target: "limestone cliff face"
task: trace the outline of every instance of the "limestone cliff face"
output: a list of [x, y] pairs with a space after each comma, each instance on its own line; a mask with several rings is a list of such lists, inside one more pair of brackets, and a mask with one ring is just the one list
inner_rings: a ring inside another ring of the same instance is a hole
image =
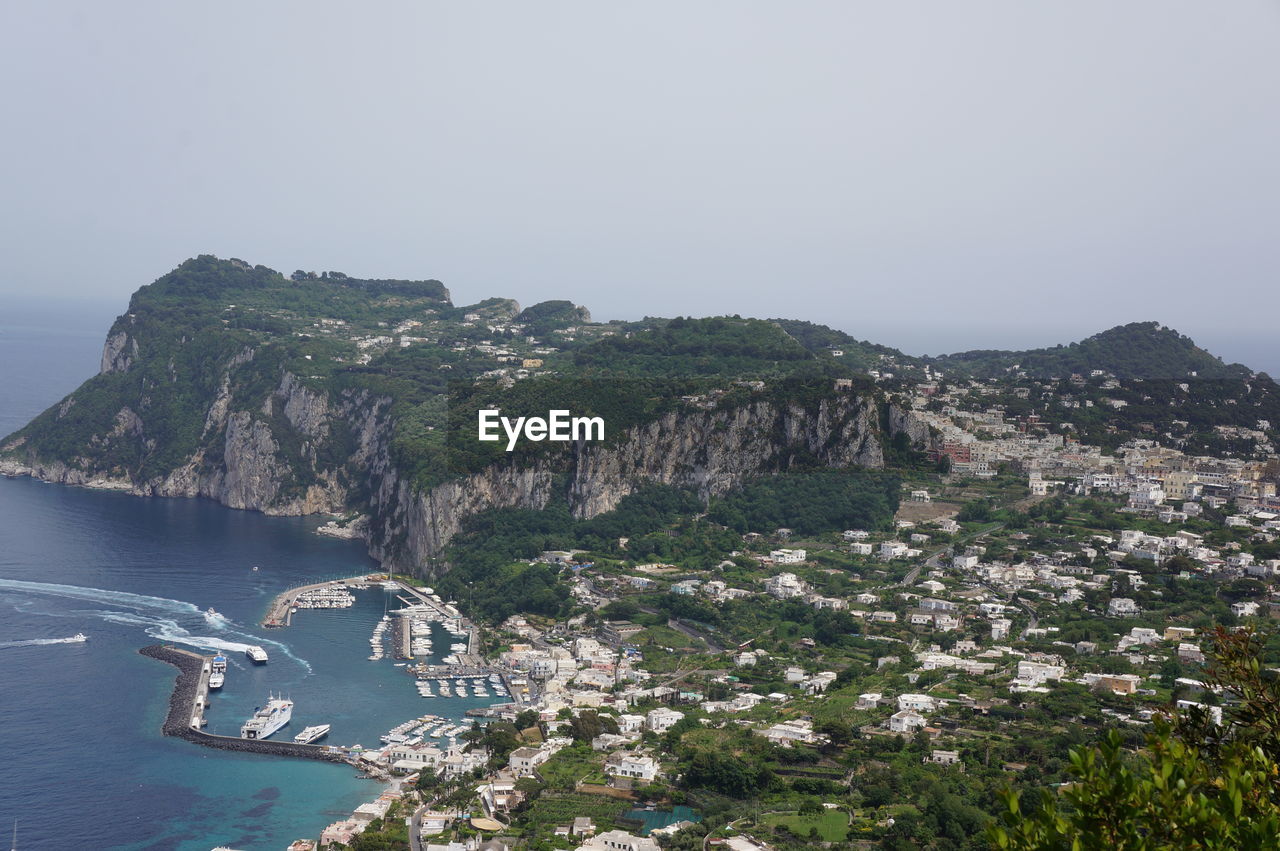
[[139, 352], [137, 340], [129, 336], [128, 332], [124, 330], [119, 330], [109, 335], [105, 343], [100, 365], [100, 374], [127, 371], [137, 357]]
[[901, 434], [905, 434], [909, 443], [918, 447], [931, 447], [936, 436], [930, 431], [928, 424], [915, 415], [911, 409], [896, 403], [890, 403], [888, 407], [888, 429], [891, 437]]
[[806, 408], [761, 401], [728, 410], [691, 410], [667, 415], [651, 423], [631, 430], [607, 445], [579, 443], [562, 456], [551, 455], [527, 465], [494, 465], [479, 473], [416, 494], [389, 469], [384, 470], [383, 487], [376, 493], [370, 537], [370, 553], [398, 568], [429, 571], [432, 561], [471, 515], [493, 508], [543, 508], [555, 497], [565, 495], [576, 517], [591, 517], [610, 510], [641, 485], [649, 482], [694, 488], [704, 497], [722, 494], [756, 476], [782, 471], [800, 462], [840, 466], [883, 466], [878, 410], [874, 401], [854, 396], [833, 397]]
[[[393, 461], [391, 399], [360, 391], [333, 392], [284, 370], [271, 377], [270, 351], [222, 349], [221, 361], [161, 365], [141, 360], [128, 315], [119, 320], [103, 346], [101, 386], [111, 391], [78, 390], [0, 448], [0, 473], [151, 496], [208, 497], [230, 507], [283, 515], [359, 512], [370, 517], [364, 532], [371, 554], [400, 569], [429, 572], [446, 545], [473, 515], [494, 508], [544, 509], [552, 500], [565, 499], [576, 516], [587, 518], [610, 510], [644, 483], [691, 487], [704, 498], [722, 494], [757, 476], [783, 471], [798, 465], [883, 466], [883, 432], [920, 443], [929, 440], [928, 429], [907, 411], [852, 393], [828, 395], [803, 405], [756, 398], [731, 407], [708, 410], [691, 406], [614, 436], [606, 443], [581, 443], [522, 462], [500, 463], [421, 493]], [[202, 391], [207, 397], [164, 428], [154, 416], [157, 383]], [[71, 423], [86, 437], [73, 457], [50, 458], [37, 452], [27, 438], [54, 432]]]
[[[207, 497], [233, 508], [257, 510], [272, 514], [289, 515], [346, 511], [353, 483], [361, 486], [359, 466], [377, 437], [369, 423], [370, 416], [385, 407], [385, 401], [372, 403], [361, 393], [333, 402], [326, 393], [314, 390], [286, 371], [277, 387], [264, 398], [239, 398], [232, 389], [236, 369], [254, 360], [254, 349], [246, 348], [221, 365], [218, 389], [203, 413], [200, 438], [190, 453], [161, 475], [140, 478], [127, 467], [109, 462], [113, 449], [124, 445], [141, 452], [155, 452], [160, 440], [149, 431], [146, 416], [127, 404], [117, 411], [109, 428], [91, 438], [83, 456], [52, 461], [29, 453], [22, 458], [24, 438], [13, 439], [4, 449], [17, 451], [0, 460], [0, 475], [29, 475], [53, 482], [124, 491], [146, 496]], [[128, 371], [136, 346], [123, 331], [109, 336], [101, 359], [106, 372]], [[323, 450], [335, 427], [351, 431], [357, 436], [350, 457], [322, 460]], [[74, 393], [56, 409], [59, 418], [76, 409]]]

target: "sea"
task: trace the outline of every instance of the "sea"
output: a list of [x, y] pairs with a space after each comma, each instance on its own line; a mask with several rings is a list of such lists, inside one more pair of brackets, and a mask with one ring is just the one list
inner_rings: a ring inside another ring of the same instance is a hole
[[[345, 765], [217, 751], [160, 735], [176, 669], [138, 654], [139, 648], [159, 642], [228, 655], [230, 665], [223, 690], [213, 693], [207, 715], [210, 732], [237, 735], [241, 724], [274, 693], [294, 700], [293, 719], [275, 738], [289, 740], [306, 725], [331, 723], [330, 744], [377, 746], [381, 734], [403, 721], [429, 713], [462, 721], [465, 710], [497, 699], [422, 697], [391, 656], [370, 662], [369, 637], [385, 610], [400, 603], [380, 586], [356, 592], [357, 604], [349, 609], [301, 610], [288, 628], [267, 630], [258, 626], [275, 594], [294, 585], [376, 571], [360, 543], [316, 536], [317, 518], [278, 518], [223, 507], [208, 500], [148, 498], [0, 477], [0, 836], [8, 840], [16, 820], [18, 849], [145, 849], [149, 851], [208, 851], [213, 848], [282, 851], [296, 838], [317, 838], [324, 826], [377, 796], [383, 786]], [[101, 345], [112, 316], [110, 309], [28, 303], [0, 316], [0, 431], [7, 435], [96, 372]], [[242, 651], [258, 644], [270, 655], [267, 665], [253, 665]], [[449, 652], [450, 635], [440, 630], [435, 637], [436, 658]], [[65, 641], [79, 632], [89, 637], [83, 644]]]

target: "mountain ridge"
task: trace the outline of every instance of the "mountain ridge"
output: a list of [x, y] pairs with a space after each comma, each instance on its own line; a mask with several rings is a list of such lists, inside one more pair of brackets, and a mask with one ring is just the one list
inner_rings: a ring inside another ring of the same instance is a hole
[[[468, 514], [494, 507], [538, 508], [562, 496], [585, 516], [607, 510], [647, 480], [693, 487], [709, 495], [741, 484], [749, 477], [805, 465], [882, 465], [886, 443], [901, 434], [920, 445], [931, 439], [898, 400], [926, 379], [995, 376], [1098, 369], [1138, 379], [1146, 368], [1242, 381], [1256, 376], [1244, 367], [1228, 366], [1181, 335], [1152, 322], [1118, 326], [1066, 347], [919, 358], [804, 320], [760, 320], [731, 316], [599, 323], [569, 301], [547, 301], [523, 309], [512, 299], [494, 298], [458, 308], [440, 281], [365, 280], [334, 272], [282, 274], [263, 266], [202, 255], [138, 290], [108, 332], [98, 374], [0, 443], [0, 472], [148, 495], [205, 496], [230, 506], [281, 514], [370, 513], [370, 550], [390, 563], [417, 569], [436, 556]], [[514, 453], [475, 440], [475, 411], [481, 405], [529, 414], [557, 407], [606, 418], [611, 435], [599, 446], [529, 445]], [[729, 446], [768, 463], [743, 467]]]

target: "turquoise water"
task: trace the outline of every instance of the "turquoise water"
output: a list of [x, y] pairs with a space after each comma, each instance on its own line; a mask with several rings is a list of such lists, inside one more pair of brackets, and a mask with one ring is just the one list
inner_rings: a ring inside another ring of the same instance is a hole
[[[159, 735], [176, 669], [138, 655], [136, 649], [161, 639], [196, 648], [231, 650], [227, 683], [208, 711], [211, 731], [232, 734], [270, 692], [283, 692], [295, 701], [294, 720], [276, 736], [288, 739], [312, 722], [333, 724], [328, 743], [377, 745], [380, 732], [425, 712], [459, 718], [480, 699], [420, 699], [410, 679], [390, 659], [370, 662], [368, 639], [387, 599], [381, 589], [359, 592], [351, 610], [303, 610], [286, 630], [264, 630], [256, 626], [276, 592], [309, 580], [354, 575], [376, 568], [360, 544], [316, 537], [314, 518], [276, 518], [224, 508], [205, 500], [148, 499], [0, 478], [0, 832], [5, 838], [18, 818], [20, 849], [145, 849], [149, 851], [205, 851], [221, 844], [248, 851], [281, 851], [295, 838], [316, 837], [324, 826], [377, 794], [382, 787], [346, 766], [215, 751]], [[74, 316], [28, 322], [10, 312], [0, 322], [0, 422], [7, 430], [28, 420], [94, 372], [106, 323], [96, 316], [77, 324]], [[238, 649], [260, 643], [270, 655], [269, 664], [253, 667]], [[79, 633], [90, 636], [86, 644], [36, 643]], [[202, 613], [210, 605], [228, 618], [210, 623]], [[434, 646], [447, 654], [447, 633]]]
[[641, 836], [648, 836], [652, 830], [662, 828], [680, 821], [700, 822], [702, 818], [691, 808], [682, 805], [678, 805], [667, 811], [632, 809], [624, 814], [623, 819], [638, 821], [642, 826], [639, 831]]
[[[226, 753], [159, 736], [159, 730], [176, 669], [137, 655], [138, 647], [160, 640], [229, 653], [227, 685], [212, 696], [209, 730], [236, 736], [240, 725], [274, 691], [295, 700], [293, 721], [276, 736], [285, 739], [312, 723], [331, 723], [329, 743], [377, 746], [379, 734], [405, 719], [428, 713], [462, 719], [466, 709], [487, 702], [470, 698], [421, 698], [394, 660], [369, 661], [368, 637], [390, 597], [379, 588], [359, 592], [351, 609], [301, 610], [287, 629], [265, 630], [256, 626], [277, 591], [312, 579], [352, 575], [375, 568], [357, 544], [314, 536], [315, 519], [275, 518], [227, 509], [203, 500], [143, 499], [18, 480], [0, 480], [0, 741], [5, 742], [6, 770], [0, 773], [0, 819], [20, 818], [21, 848], [208, 849], [220, 843], [243, 849], [282, 849], [294, 838], [318, 835], [323, 826], [376, 795], [380, 787], [345, 766]], [[245, 644], [262, 644], [271, 662], [255, 667], [241, 653]], [[87, 644], [28, 644], [79, 632], [90, 635]], [[448, 634], [442, 632], [434, 644], [440, 655], [448, 653]], [[202, 613], [210, 605], [226, 617], [210, 622]]]

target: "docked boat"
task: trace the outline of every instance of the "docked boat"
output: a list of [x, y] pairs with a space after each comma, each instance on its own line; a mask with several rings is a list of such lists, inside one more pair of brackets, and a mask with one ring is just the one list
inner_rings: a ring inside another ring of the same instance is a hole
[[241, 728], [241, 738], [250, 739], [264, 739], [272, 735], [288, 723], [291, 718], [293, 702], [288, 699], [270, 696], [267, 705], [256, 710], [254, 715]]
[[259, 646], [248, 646], [245, 651], [246, 656], [256, 664], [265, 664], [268, 660], [268, 656], [265, 650]]
[[224, 683], [227, 666], [227, 658], [220, 654], [214, 657], [211, 663], [208, 684], [209, 689], [217, 689], [222, 687]]
[[300, 744], [310, 744], [328, 735], [332, 726], [328, 724], [322, 724], [307, 727], [294, 738], [294, 742]]

